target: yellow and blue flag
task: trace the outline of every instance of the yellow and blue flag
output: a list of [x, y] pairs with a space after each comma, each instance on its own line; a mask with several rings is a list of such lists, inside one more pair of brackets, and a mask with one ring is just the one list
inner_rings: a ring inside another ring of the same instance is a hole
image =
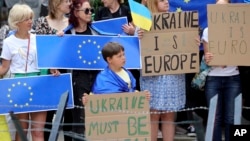
[[69, 92], [69, 98], [67, 104], [67, 108], [73, 108], [74, 105], [73, 100], [72, 83], [71, 78], [71, 74], [62, 74], [56, 77], [54, 76], [38, 76], [17, 78], [1, 79], [0, 82], [0, 92], [1, 96], [0, 101], [0, 115], [6, 115], [11, 111], [15, 113], [22, 113], [42, 111], [57, 110], [61, 95], [67, 91]]
[[130, 8], [133, 21], [134, 24], [139, 27], [148, 31], [151, 29], [152, 24], [152, 20], [151, 13], [149, 9], [143, 5], [133, 0], [129, 0], [129, 6]]
[[90, 70], [99, 70], [104, 69], [107, 65], [102, 56], [101, 51], [105, 44], [109, 42], [117, 42], [121, 44], [125, 49], [126, 63], [124, 67], [130, 69], [141, 69], [140, 56], [140, 50], [138, 37], [132, 36], [119, 36], [121, 37], [116, 36], [82, 35], [65, 35], [62, 37], [55, 35], [36, 35], [37, 48], [37, 52], [38, 68], [50, 68], [67, 69]]

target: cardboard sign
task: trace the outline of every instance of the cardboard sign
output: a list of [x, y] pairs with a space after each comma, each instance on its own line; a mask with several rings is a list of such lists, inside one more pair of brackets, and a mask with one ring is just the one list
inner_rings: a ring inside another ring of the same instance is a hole
[[85, 133], [88, 140], [114, 140], [125, 141], [136, 140], [141, 141], [150, 140], [151, 133], [149, 105], [149, 101], [147, 101], [144, 92], [137, 92], [133, 93], [122, 93], [112, 94], [96, 95], [92, 95], [88, 96], [88, 101], [85, 107], [85, 123], [86, 131]]
[[199, 68], [199, 48], [195, 40], [198, 36], [198, 13], [195, 11], [186, 11], [188, 12], [164, 13], [153, 13], [153, 24], [152, 29], [144, 34], [141, 40], [141, 50], [142, 72], [142, 76], [150, 76], [168, 74], [178, 74], [185, 73], [198, 72]]
[[210, 4], [208, 7], [208, 36], [209, 40], [208, 49], [209, 52], [213, 53], [214, 56], [212, 60], [209, 64], [212, 65], [236, 65], [249, 66], [250, 64], [250, 25], [250, 4]]

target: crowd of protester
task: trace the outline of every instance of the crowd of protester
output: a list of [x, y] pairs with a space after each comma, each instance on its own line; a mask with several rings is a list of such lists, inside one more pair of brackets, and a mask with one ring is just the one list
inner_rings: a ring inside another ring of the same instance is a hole
[[[164, 140], [169, 141], [174, 140], [176, 126], [173, 122], [184, 120], [193, 120], [192, 113], [196, 113], [203, 118], [203, 123], [206, 127], [207, 115], [207, 111], [203, 109], [198, 109], [185, 112], [177, 112], [183, 109], [203, 106], [205, 107], [209, 106], [210, 99], [216, 94], [219, 96], [218, 101], [215, 124], [213, 136], [213, 140], [221, 140], [222, 136], [222, 130], [225, 126], [225, 139], [229, 140], [229, 126], [234, 122], [234, 100], [241, 92], [243, 95], [243, 106], [250, 106], [249, 88], [250, 68], [239, 66], [212, 66], [212, 70], [208, 74], [204, 91], [198, 90], [191, 87], [191, 81], [195, 73], [171, 75], [149, 76], [141, 76], [140, 71], [136, 69], [128, 70], [123, 67], [125, 59], [124, 52], [124, 47], [115, 43], [109, 43], [103, 48], [102, 53], [104, 60], [108, 63], [108, 67], [102, 71], [96, 70], [72, 70], [62, 69], [58, 70], [54, 69], [38, 69], [36, 64], [37, 62], [36, 57], [29, 61], [34, 63], [27, 63], [26, 57], [18, 58], [15, 53], [18, 48], [26, 47], [29, 53], [28, 56], [36, 56], [36, 46], [33, 41], [36, 34], [53, 34], [58, 36], [71, 35], [99, 35], [100, 33], [91, 27], [91, 22], [96, 21], [109, 19], [126, 16], [129, 22], [121, 27], [128, 36], [138, 36], [139, 41], [143, 36], [144, 32], [134, 25], [129, 7], [120, 0], [102, 0], [103, 6], [94, 10], [89, 0], [42, 0], [38, 2], [40, 11], [35, 13], [32, 9], [37, 8], [37, 4], [30, 5], [30, 3], [4, 3], [9, 9], [8, 19], [4, 19], [9, 23], [1, 21], [0, 38], [1, 64], [0, 69], [0, 77], [5, 76], [8, 72], [13, 77], [25, 77], [52, 74], [56, 76], [68, 72], [72, 73], [72, 79], [75, 107], [72, 109], [65, 109], [64, 121], [67, 125], [63, 126], [64, 133], [71, 131], [78, 136], [84, 137], [85, 127], [85, 116], [83, 107], [88, 95], [99, 91], [107, 82], [103, 80], [103, 76], [115, 80], [120, 79], [117, 83], [122, 83], [117, 87], [126, 88], [119, 91], [115, 90], [111, 93], [124, 92], [146, 91], [150, 105], [151, 131], [151, 140], [156, 141], [158, 136], [158, 132], [161, 132]], [[43, 124], [32, 124], [31, 128], [39, 128], [40, 130], [31, 132], [32, 139], [36, 141], [41, 141], [49, 139], [50, 132], [43, 132], [43, 128], [51, 130], [52, 124], [44, 124], [46, 123], [51, 123], [56, 111], [49, 111], [20, 114], [16, 115], [21, 121], [22, 119], [36, 121]], [[207, 64], [213, 59], [213, 54], [208, 51], [207, 47], [209, 42], [208, 35], [208, 27], [204, 29], [200, 29], [200, 40], [196, 41], [198, 45], [203, 44], [204, 50], [200, 50], [200, 60], [203, 55]], [[169, 12], [169, 0], [142, 0], [141, 3], [146, 6], [152, 12]], [[195, 127], [191, 124], [187, 126], [183, 126], [187, 131], [188, 135], [195, 136]], [[245, 109], [243, 109], [243, 117], [250, 121], [250, 113]], [[231, 1], [225, 0], [216, 0], [215, 4], [227, 4]], [[65, 135], [63, 140], [68, 141], [72, 140], [76, 141], [80, 140]], [[26, 123], [21, 123], [22, 129], [28, 129], [29, 125]], [[21, 140], [17, 133], [15, 139], [17, 141]], [[67, 27], [72, 24], [72, 28]], [[19, 61], [24, 63], [20, 65]]]

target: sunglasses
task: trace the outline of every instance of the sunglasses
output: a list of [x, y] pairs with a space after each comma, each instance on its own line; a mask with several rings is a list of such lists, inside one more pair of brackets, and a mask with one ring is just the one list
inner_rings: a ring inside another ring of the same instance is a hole
[[81, 9], [76, 11], [84, 11], [84, 12], [86, 15], [90, 13], [90, 12], [93, 13], [94, 13], [94, 9], [92, 8], [84, 8], [86, 9]]

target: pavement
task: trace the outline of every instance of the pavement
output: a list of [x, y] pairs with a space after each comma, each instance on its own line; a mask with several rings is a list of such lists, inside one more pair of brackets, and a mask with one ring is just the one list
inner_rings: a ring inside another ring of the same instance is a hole
[[[175, 141], [197, 141], [196, 138], [197, 137], [189, 137], [186, 135], [184, 135], [176, 134], [174, 140]], [[63, 132], [61, 131], [58, 138], [58, 141], [64, 141], [63, 134]], [[162, 138], [158, 138], [158, 141], [163, 141]]]
[[[175, 135], [174, 141], [197, 141], [196, 137], [188, 137], [186, 134], [186, 130], [182, 128], [178, 127], [176, 128], [177, 130], [175, 131], [177, 131]], [[64, 141], [63, 135], [63, 131], [60, 131], [58, 138], [58, 141]], [[162, 138], [161, 134], [159, 131], [158, 137], [158, 141], [163, 141]]]

